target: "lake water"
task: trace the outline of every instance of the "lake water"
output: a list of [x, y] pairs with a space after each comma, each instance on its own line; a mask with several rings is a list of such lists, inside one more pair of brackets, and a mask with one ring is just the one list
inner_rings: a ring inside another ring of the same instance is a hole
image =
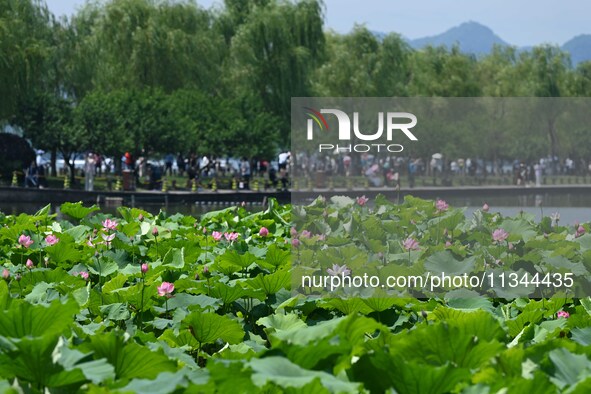
[[560, 224], [573, 224], [577, 222], [584, 222], [591, 221], [591, 193], [577, 192], [575, 193], [560, 193], [529, 195], [487, 195], [472, 197], [468, 197], [458, 196], [445, 199], [449, 204], [455, 207], [467, 207], [466, 214], [471, 215], [475, 210], [480, 209], [485, 202], [489, 205], [491, 212], [498, 212], [508, 216], [514, 216], [518, 215], [522, 212], [534, 215], [539, 222], [542, 216], [548, 216], [556, 212], [560, 214]]
[[[496, 193], [494, 195], [489, 192], [487, 195], [466, 197], [459, 194], [453, 197], [446, 197], [446, 201], [453, 207], [466, 207], [466, 215], [471, 216], [474, 211], [481, 208], [484, 203], [488, 203], [492, 212], [500, 212], [504, 215], [514, 216], [524, 212], [532, 214], [539, 220], [543, 215], [548, 216], [555, 212], [559, 212], [561, 224], [573, 224], [577, 222], [591, 221], [591, 193], [579, 192], [540, 194], [504, 195]], [[159, 204], [140, 204], [136, 206], [152, 213], [158, 213], [161, 209], [169, 214], [180, 213], [187, 215], [197, 216], [208, 211], [223, 209], [236, 204], [213, 204], [170, 204], [166, 206]], [[0, 211], [7, 214], [34, 213], [44, 206], [43, 204], [0, 202]], [[260, 211], [263, 207], [259, 204], [247, 204], [246, 209], [253, 211]], [[102, 206], [101, 209], [105, 212], [116, 214], [116, 207]]]

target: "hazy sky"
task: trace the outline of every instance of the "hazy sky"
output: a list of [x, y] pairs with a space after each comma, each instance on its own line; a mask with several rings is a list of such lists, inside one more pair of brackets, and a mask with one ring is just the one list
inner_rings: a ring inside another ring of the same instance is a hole
[[[438, 34], [465, 21], [476, 21], [489, 27], [501, 38], [511, 44], [521, 46], [548, 43], [562, 44], [574, 36], [591, 32], [590, 20], [591, 4], [590, 0], [324, 0], [326, 7], [326, 26], [341, 33], [348, 32], [355, 23], [365, 24], [369, 29], [384, 32], [397, 32], [409, 38], [415, 38]], [[84, 0], [45, 0], [55, 15], [72, 14], [78, 6], [84, 4]], [[213, 4], [223, 4], [223, 0], [197, 0], [198, 4], [208, 8]]]

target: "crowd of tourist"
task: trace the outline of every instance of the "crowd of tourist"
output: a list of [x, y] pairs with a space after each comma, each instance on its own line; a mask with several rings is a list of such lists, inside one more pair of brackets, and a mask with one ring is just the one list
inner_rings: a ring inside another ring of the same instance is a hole
[[[419, 157], [375, 155], [368, 153], [353, 155], [348, 153], [312, 154], [297, 153], [292, 157], [291, 152], [282, 152], [273, 160], [241, 157], [241, 159], [208, 155], [170, 153], [156, 160], [142, 154], [137, 158], [127, 151], [118, 163], [113, 159], [94, 152], [85, 154], [83, 164], [75, 166], [76, 175], [84, 177], [85, 190], [94, 190], [94, 177], [105, 175], [111, 179], [115, 173], [132, 179], [134, 186], [138, 184], [149, 189], [161, 189], [163, 177], [186, 178], [186, 185], [177, 186], [190, 188], [194, 181], [201, 184], [216, 178], [233, 178], [240, 189], [250, 189], [253, 176], [264, 181], [260, 187], [287, 190], [290, 185], [290, 176], [312, 178], [320, 175], [324, 178], [335, 176], [352, 177], [365, 177], [370, 185], [376, 187], [398, 187], [402, 177], [408, 177], [409, 185], [413, 188], [416, 177], [421, 176], [446, 179], [456, 177], [468, 177], [485, 178], [489, 176], [500, 176], [511, 179], [514, 185], [540, 185], [544, 176], [561, 175], [591, 175], [591, 164], [581, 159], [578, 163], [570, 158], [546, 157], [533, 161], [499, 159], [494, 161], [477, 158], [462, 158], [448, 159], [437, 152], [427, 159]], [[49, 171], [49, 163], [39, 155], [25, 171], [25, 187], [47, 187], [46, 175]]]

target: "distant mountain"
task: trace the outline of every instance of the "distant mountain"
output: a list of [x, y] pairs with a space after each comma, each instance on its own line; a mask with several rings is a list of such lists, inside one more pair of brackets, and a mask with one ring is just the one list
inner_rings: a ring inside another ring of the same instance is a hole
[[585, 61], [591, 60], [591, 35], [587, 34], [579, 35], [568, 41], [562, 46], [562, 49], [570, 53], [572, 63], [575, 67], [579, 63]]
[[408, 43], [414, 48], [419, 49], [429, 45], [434, 46], [445, 46], [450, 48], [457, 43], [461, 51], [466, 53], [481, 54], [486, 54], [490, 52], [495, 44], [502, 45], [510, 45], [496, 35], [490, 28], [476, 22], [465, 22], [458, 26], [450, 29], [445, 32], [438, 35], [412, 40]]
[[[489, 54], [495, 44], [503, 46], [508, 45], [512, 45], [499, 37], [488, 27], [476, 22], [470, 21], [450, 29], [438, 35], [415, 39], [413, 40], [405, 39], [412, 48], [419, 49], [423, 48], [429, 45], [434, 46], [444, 46], [450, 49], [453, 45], [457, 44], [462, 52], [478, 55], [484, 55]], [[564, 44], [561, 48], [570, 54], [572, 63], [575, 67], [581, 62], [591, 60], [591, 34], [584, 34], [575, 37]], [[372, 32], [380, 41], [388, 34], [374, 31]], [[518, 52], [522, 52], [532, 50], [532, 46], [518, 47]]]

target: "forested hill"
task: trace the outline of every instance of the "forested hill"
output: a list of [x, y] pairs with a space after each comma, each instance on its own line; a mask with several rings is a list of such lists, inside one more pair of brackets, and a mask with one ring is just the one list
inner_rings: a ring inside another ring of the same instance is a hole
[[[450, 49], [456, 44], [463, 53], [481, 56], [491, 54], [495, 45], [503, 46], [504, 47], [514, 45], [504, 40], [496, 34], [493, 30], [486, 26], [476, 22], [470, 21], [451, 28], [442, 33], [436, 35], [406, 40], [411, 47], [417, 49], [422, 49], [428, 46], [443, 46]], [[583, 34], [572, 38], [559, 47], [570, 55], [573, 67], [582, 62], [591, 60], [591, 35]], [[519, 52], [532, 50], [530, 45], [526, 47], [518, 47]], [[386, 36], [384, 32], [374, 32], [378, 38]]]

